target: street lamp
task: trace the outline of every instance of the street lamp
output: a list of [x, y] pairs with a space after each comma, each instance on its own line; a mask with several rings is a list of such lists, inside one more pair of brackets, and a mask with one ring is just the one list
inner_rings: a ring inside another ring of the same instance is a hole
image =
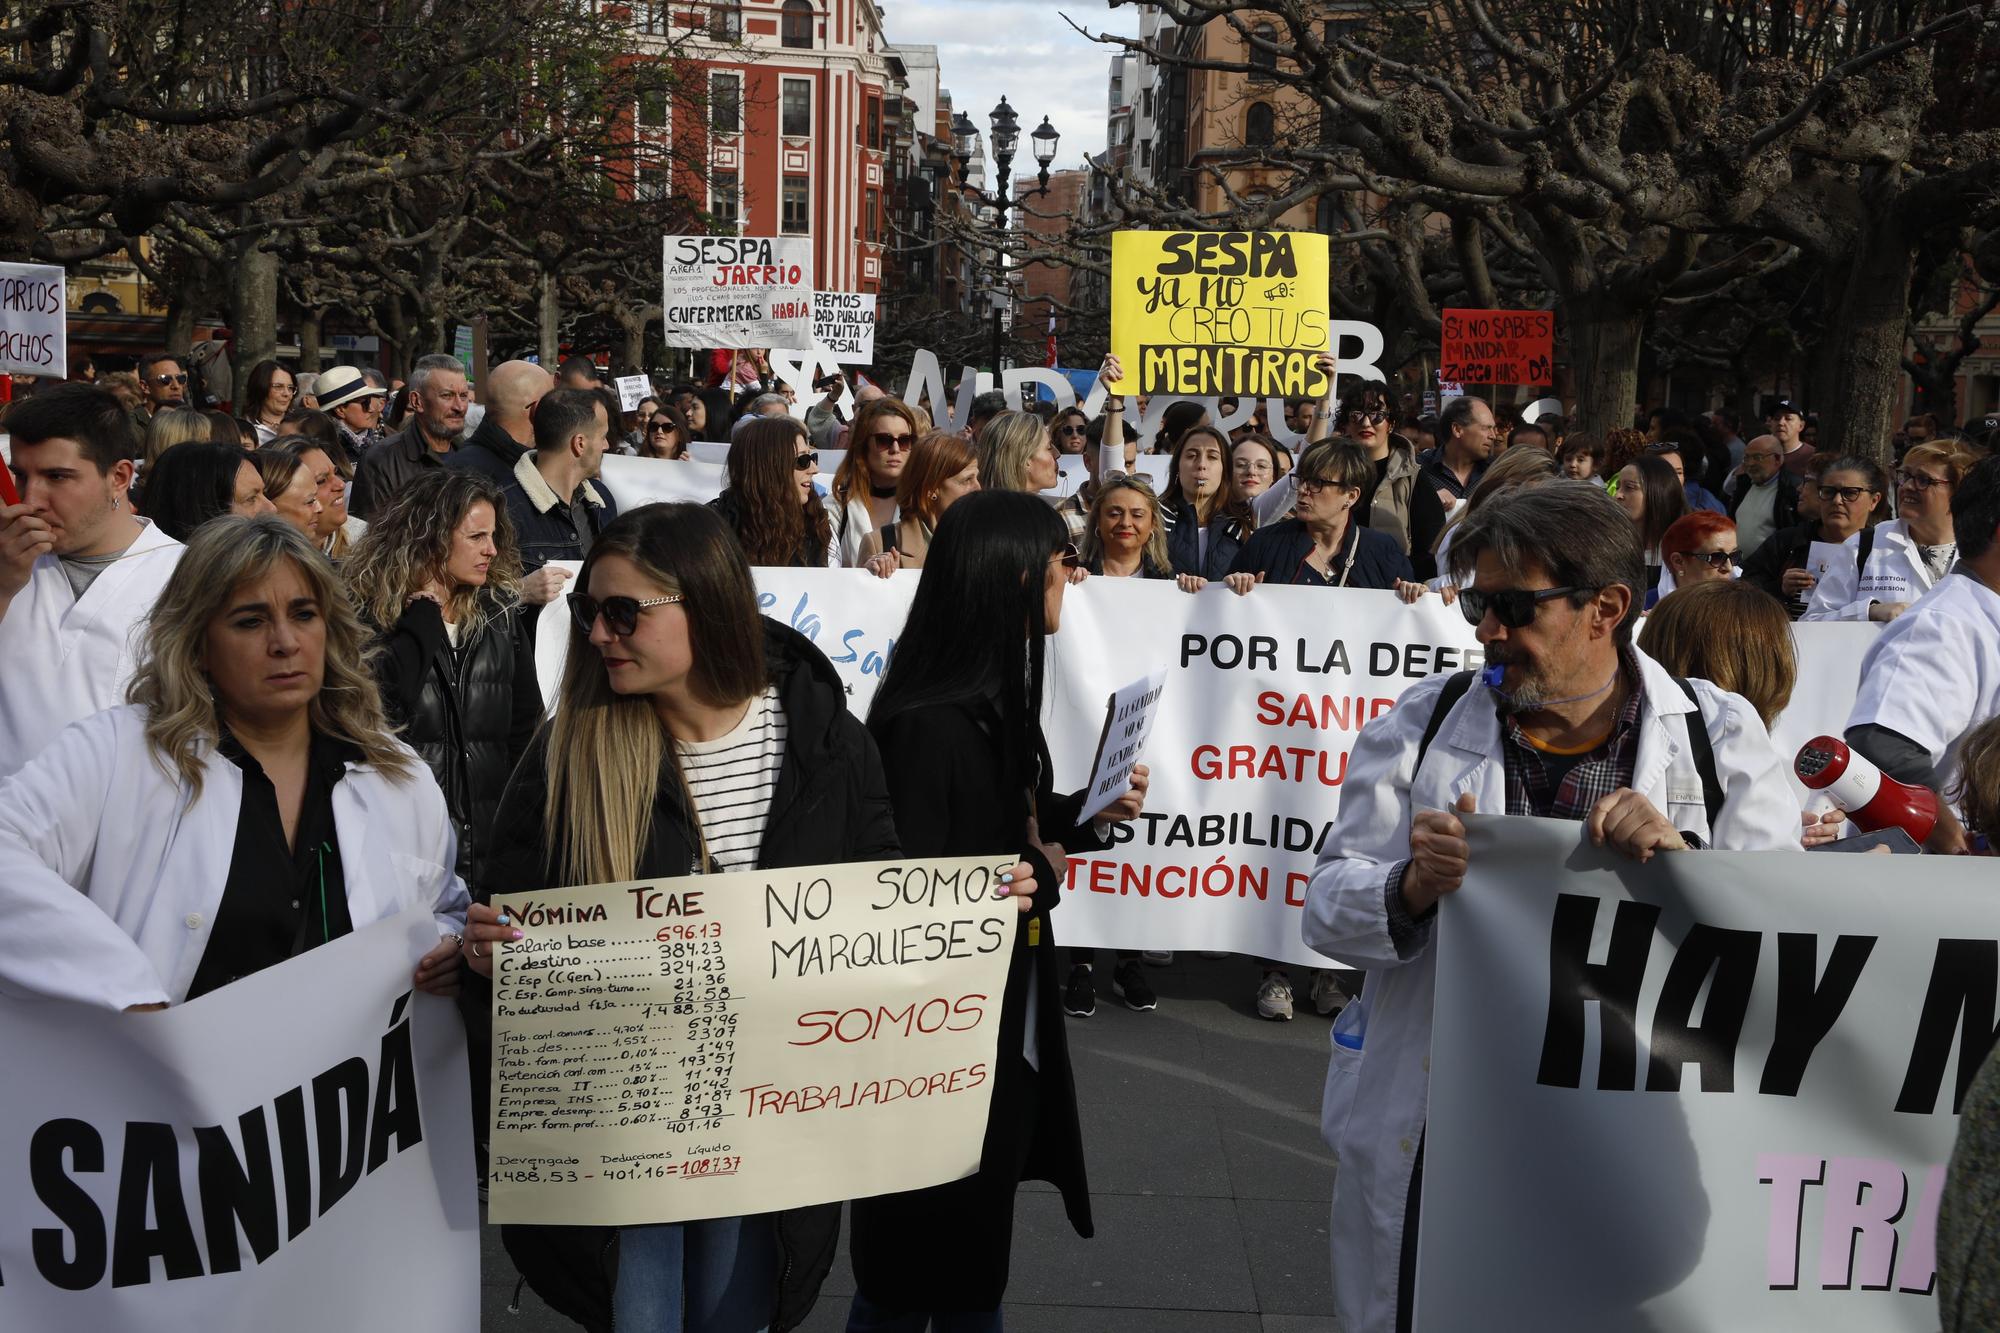
[[[1037, 165], [1037, 188], [1014, 194], [1010, 172], [1020, 140], [1020, 120], [1004, 95], [989, 115], [990, 141], [996, 168], [996, 190], [989, 192], [969, 184], [970, 163], [980, 156], [979, 132], [973, 121], [962, 112], [955, 113], [951, 124], [954, 157], [957, 162], [960, 189], [980, 206], [994, 210], [996, 231], [1005, 232], [1008, 210], [1029, 200], [1049, 193], [1049, 170], [1057, 152], [1060, 136], [1047, 115], [1030, 135], [1032, 153]], [[996, 301], [993, 308], [992, 349], [996, 381], [1001, 371], [1002, 302]]]

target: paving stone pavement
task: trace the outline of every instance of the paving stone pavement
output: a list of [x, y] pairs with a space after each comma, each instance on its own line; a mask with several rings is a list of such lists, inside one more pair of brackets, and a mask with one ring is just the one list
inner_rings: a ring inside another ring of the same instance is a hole
[[[1110, 992], [1111, 952], [1101, 950], [1096, 970], [1100, 1004], [1093, 1018], [1068, 1020], [1097, 1233], [1089, 1242], [1074, 1236], [1050, 1187], [1031, 1182], [1020, 1198], [1005, 1320], [1009, 1333], [1338, 1333], [1330, 1291], [1327, 1226], [1334, 1168], [1317, 1130], [1329, 1024], [1306, 1002], [1307, 972], [1293, 970], [1299, 1013], [1289, 1024], [1258, 1020], [1252, 997], [1260, 972], [1247, 958], [1208, 959], [1182, 952], [1170, 966], [1146, 969], [1161, 995], [1157, 1011], [1130, 1013]], [[493, 1227], [484, 1231], [484, 1333], [564, 1333], [575, 1328], [524, 1291], [519, 1314], [508, 1311], [516, 1277]], [[840, 1333], [854, 1286], [843, 1247], [804, 1333]]]

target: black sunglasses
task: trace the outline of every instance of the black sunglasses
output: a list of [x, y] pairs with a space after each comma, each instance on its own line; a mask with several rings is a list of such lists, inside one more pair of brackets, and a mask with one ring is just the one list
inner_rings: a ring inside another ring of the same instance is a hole
[[626, 596], [613, 596], [600, 600], [584, 593], [572, 593], [567, 599], [575, 623], [584, 634], [590, 634], [601, 615], [608, 630], [615, 636], [626, 637], [636, 632], [640, 615], [644, 610], [663, 605], [681, 602], [683, 598], [678, 594], [642, 600]]
[[819, 460], [819, 455], [817, 451], [808, 451], [799, 453], [795, 457], [795, 469], [801, 471], [817, 467]]
[[1713, 569], [1722, 570], [1729, 568], [1736, 562], [1740, 552], [1734, 550], [1699, 553], [1695, 557], [1709, 564]]
[[1369, 411], [1364, 409], [1357, 408], [1349, 410], [1345, 415], [1348, 421], [1364, 420], [1372, 424], [1381, 424], [1388, 419], [1388, 412], [1379, 410]]
[[1457, 603], [1469, 624], [1479, 626], [1489, 609], [1502, 625], [1511, 629], [1524, 628], [1535, 620], [1540, 604], [1554, 599], [1597, 590], [1568, 586], [1543, 589], [1511, 589], [1496, 591], [1466, 589], [1458, 592]]

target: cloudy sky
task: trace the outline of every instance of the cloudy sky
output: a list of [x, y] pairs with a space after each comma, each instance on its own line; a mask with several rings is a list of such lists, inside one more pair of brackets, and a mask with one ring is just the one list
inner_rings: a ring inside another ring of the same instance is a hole
[[937, 45], [943, 86], [952, 93], [955, 109], [966, 111], [986, 134], [989, 113], [1004, 93], [1019, 115], [1024, 142], [1018, 152], [1016, 168], [1034, 165], [1025, 138], [1046, 114], [1061, 135], [1056, 168], [1082, 167], [1084, 153], [1101, 153], [1105, 143], [1110, 48], [1090, 42], [1063, 21], [1064, 14], [1088, 30], [1137, 34], [1138, 15], [1132, 4], [1113, 10], [1102, 0], [887, 0], [884, 26], [892, 42]]

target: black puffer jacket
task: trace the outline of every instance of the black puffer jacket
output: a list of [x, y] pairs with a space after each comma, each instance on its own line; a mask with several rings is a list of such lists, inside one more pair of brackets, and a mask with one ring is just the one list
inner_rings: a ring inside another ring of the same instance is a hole
[[[874, 740], [847, 708], [844, 684], [824, 655], [804, 636], [768, 618], [763, 621], [767, 666], [787, 719], [787, 747], [760, 848], [760, 869], [890, 859], [900, 854], [887, 787]], [[617, 1230], [603, 1227], [506, 1226], [502, 1240], [524, 1278], [550, 1306], [593, 1331], [610, 1329], [618, 1259]], [[486, 878], [472, 883], [475, 896], [487, 902], [495, 891], [524, 892], [558, 883], [542, 830], [548, 778], [545, 732], [536, 738], [504, 794]], [[836, 1253], [841, 1205], [829, 1204], [770, 1214], [782, 1259], [771, 1329], [795, 1329], [809, 1315]], [[665, 878], [687, 874], [697, 855], [677, 779], [663, 771], [647, 841], [636, 867], [637, 879]]]
[[374, 670], [390, 718], [430, 768], [444, 792], [458, 838], [457, 871], [470, 884], [482, 877], [489, 832], [505, 786], [542, 716], [542, 696], [520, 608], [487, 605], [487, 620], [456, 649], [450, 645], [440, 607], [426, 598], [409, 604], [395, 626], [379, 640], [384, 650], [374, 659]]

